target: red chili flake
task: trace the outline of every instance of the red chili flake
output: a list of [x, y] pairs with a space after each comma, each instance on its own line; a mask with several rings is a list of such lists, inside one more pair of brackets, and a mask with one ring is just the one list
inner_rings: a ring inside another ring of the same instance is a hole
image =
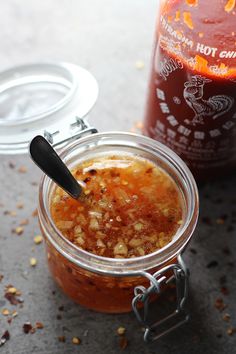
[[149, 168], [144, 172], [148, 174], [152, 173], [153, 169], [151, 166], [150, 168]]
[[16, 207], [19, 209], [23, 209], [24, 208], [24, 204], [20, 202], [18, 203], [17, 203]]
[[10, 161], [8, 165], [9, 165], [9, 168], [14, 169], [15, 168], [15, 164], [14, 163]]
[[39, 322], [36, 322], [35, 327], [38, 329], [43, 329], [44, 327], [43, 323]]
[[[143, 122], [141, 121], [137, 121], [135, 124], [136, 128], [142, 130], [143, 128]], [[141, 61], [139, 61], [139, 64], [140, 68], [143, 68], [144, 67], [144, 63]], [[136, 62], [136, 66], [137, 68], [137, 64], [138, 62]]]
[[18, 289], [16, 292], [12, 292], [8, 290], [10, 289], [14, 289], [15, 288], [11, 285], [8, 285], [6, 288], [4, 296], [12, 305], [17, 305], [23, 303], [24, 301], [23, 299], [19, 297], [21, 294], [21, 293]]
[[59, 343], [60, 342], [65, 342], [66, 340], [65, 336], [58, 336]]
[[222, 251], [225, 255], [230, 255], [231, 253], [229, 247], [228, 248], [227, 246], [223, 248]]
[[123, 337], [120, 337], [119, 344], [120, 348], [124, 350], [127, 346], [128, 345], [128, 341], [126, 337], [125, 336], [121, 336]]
[[21, 227], [22, 226], [29, 224], [29, 220], [27, 219], [22, 219], [20, 223]]
[[24, 166], [20, 166], [18, 170], [19, 173], [26, 173], [27, 172], [27, 168]]
[[221, 288], [221, 293], [224, 295], [229, 295], [229, 291], [227, 287], [223, 286]]
[[61, 320], [62, 318], [62, 316], [60, 314], [56, 316], [57, 320]]
[[58, 307], [59, 312], [60, 311], [64, 311], [64, 306], [62, 305]]
[[0, 276], [0, 283], [4, 277], [1, 273]]
[[23, 332], [26, 334], [28, 334], [33, 328], [30, 322], [26, 322], [25, 324], [24, 322], [23, 328]]
[[94, 169], [92, 169], [88, 171], [90, 175], [92, 175], [93, 176], [97, 174], [97, 171]]
[[218, 262], [215, 260], [212, 261], [207, 264], [207, 268], [213, 268], [218, 266]]
[[83, 181], [84, 183], [88, 183], [91, 179], [90, 177], [86, 177]]
[[222, 298], [217, 298], [215, 302], [215, 305], [216, 309], [217, 309], [221, 312], [227, 307], [226, 303], [225, 305]]
[[4, 297], [13, 305], [17, 305], [19, 303], [18, 300], [14, 294], [9, 293], [5, 293]]
[[208, 217], [202, 217], [202, 222], [208, 225], [212, 225], [212, 222], [210, 218]]
[[225, 313], [222, 318], [224, 321], [229, 322], [231, 318], [231, 316], [227, 313]]
[[216, 222], [218, 225], [223, 225], [225, 222], [226, 221], [222, 218], [218, 218], [217, 217]]
[[36, 208], [32, 213], [32, 216], [35, 217], [38, 215], [38, 212]]
[[228, 327], [227, 334], [231, 336], [232, 335], [236, 333], [236, 327], [230, 327], [229, 329]]
[[6, 330], [3, 334], [0, 339], [0, 346], [3, 346], [4, 345], [6, 341], [10, 339], [10, 334], [8, 330]]

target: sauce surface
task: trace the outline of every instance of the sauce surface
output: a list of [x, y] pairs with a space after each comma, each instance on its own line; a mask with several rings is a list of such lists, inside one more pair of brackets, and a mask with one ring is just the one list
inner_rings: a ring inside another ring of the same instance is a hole
[[56, 226], [64, 236], [78, 247], [96, 255], [114, 258], [124, 258], [139, 257], [153, 252], [169, 243], [182, 223], [183, 213], [182, 199], [175, 183], [166, 173], [150, 161], [131, 155], [113, 155], [100, 157], [83, 162], [71, 172], [84, 187], [84, 199], [75, 201], [61, 189], [57, 187], [52, 198], [51, 207], [51, 215]]

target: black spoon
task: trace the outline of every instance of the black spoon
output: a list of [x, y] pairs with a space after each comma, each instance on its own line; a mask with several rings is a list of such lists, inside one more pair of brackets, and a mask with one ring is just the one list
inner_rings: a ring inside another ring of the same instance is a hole
[[82, 193], [82, 187], [78, 183], [64, 163], [53, 148], [43, 136], [37, 135], [39, 136], [34, 137], [30, 144], [29, 148], [30, 154], [32, 159], [39, 168], [58, 185], [70, 195], [73, 199], [78, 199]]

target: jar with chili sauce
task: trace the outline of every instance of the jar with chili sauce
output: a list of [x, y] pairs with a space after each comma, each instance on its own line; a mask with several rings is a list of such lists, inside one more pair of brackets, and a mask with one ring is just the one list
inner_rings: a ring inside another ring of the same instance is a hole
[[219, 177], [235, 170], [236, 166], [236, 64], [236, 33], [235, 29], [236, 9], [236, 0], [215, 0], [211, 1], [197, 0], [160, 0], [158, 4], [158, 17], [152, 64], [145, 115], [144, 130], [145, 134], [165, 144], [175, 151], [188, 165], [196, 178], [202, 180]]
[[[107, 133], [96, 133], [68, 143], [64, 149], [60, 152], [60, 156], [72, 171], [81, 166], [88, 166], [93, 160], [93, 170], [87, 168], [87, 173], [92, 172], [84, 178], [85, 183], [90, 183], [89, 179], [95, 176], [95, 166], [98, 167], [100, 161], [108, 156], [114, 162], [115, 157], [120, 156], [119, 163], [137, 158], [143, 161], [156, 166], [176, 190], [168, 197], [174, 199], [174, 193], [178, 193], [181, 204], [181, 222], [169, 242], [150, 253], [133, 254], [127, 259], [127, 253], [118, 251], [107, 256], [104, 252], [98, 250], [105, 246], [106, 231], [102, 230], [103, 236], [96, 250], [95, 254], [83, 248], [83, 238], [90, 237], [95, 237], [96, 223], [101, 223], [98, 221], [90, 223], [93, 233], [89, 235], [85, 226], [81, 240], [81, 225], [83, 229], [83, 219], [75, 226], [71, 220], [81, 214], [81, 203], [70, 221], [55, 220], [55, 213], [59, 212], [58, 200], [60, 193], [56, 194], [57, 186], [45, 175], [41, 182], [39, 192], [39, 223], [46, 242], [46, 249], [49, 268], [54, 279], [66, 294], [76, 302], [90, 309], [101, 312], [114, 313], [128, 312], [133, 309], [138, 319], [146, 329], [144, 337], [146, 341], [156, 339], [162, 335], [158, 325], [152, 325], [147, 321], [148, 313], [143, 318], [140, 311], [142, 307], [148, 312], [148, 303], [157, 297], [158, 302], [158, 294], [165, 289], [168, 283], [172, 280], [176, 283], [177, 298], [176, 311], [171, 315], [176, 322], [173, 328], [187, 320], [188, 316], [185, 311], [185, 304], [187, 296], [188, 273], [181, 256], [193, 233], [198, 218], [198, 197], [196, 185], [191, 173], [185, 164], [173, 151], [152, 139], [138, 135], [127, 133], [111, 132]], [[69, 201], [66, 196], [61, 193], [61, 200], [67, 211], [75, 201]], [[65, 235], [64, 231], [69, 228], [76, 230], [77, 235], [76, 242], [72, 242], [71, 229]], [[142, 174], [138, 176], [140, 184], [135, 186], [137, 195], [140, 187], [145, 178]], [[91, 199], [96, 208], [100, 201], [96, 199], [96, 195], [92, 194]], [[121, 226], [116, 230], [115, 234], [118, 239]], [[135, 222], [135, 228], [140, 232], [140, 225]], [[154, 204], [152, 209], [148, 210], [151, 216], [154, 211]], [[129, 208], [128, 204], [123, 206], [124, 210]], [[169, 321], [170, 314], [163, 321]], [[127, 183], [121, 182], [125, 188]], [[112, 178], [118, 178], [113, 173]], [[102, 180], [100, 185], [104, 188]], [[146, 233], [141, 233], [141, 238]], [[135, 200], [132, 207], [135, 208]], [[63, 220], [63, 214], [59, 214]], [[121, 221], [117, 216], [117, 222]]]
[[[188, 320], [188, 314], [185, 308], [188, 290], [188, 272], [181, 256], [192, 235], [196, 225], [198, 214], [198, 196], [196, 184], [190, 171], [183, 161], [170, 149], [152, 139], [134, 134], [113, 132], [107, 133], [98, 133], [84, 118], [96, 101], [98, 90], [96, 80], [87, 70], [69, 63], [46, 63], [18, 66], [0, 74], [1, 100], [2, 117], [0, 121], [0, 153], [5, 154], [27, 153], [29, 143], [35, 135], [42, 135], [58, 150], [61, 157], [82, 184], [88, 205], [81, 205], [81, 201], [73, 201], [59, 191], [57, 186], [45, 175], [40, 183], [38, 212], [40, 225], [45, 241], [48, 262], [53, 278], [66, 294], [76, 302], [96, 311], [112, 313], [123, 313], [133, 310], [142, 326], [146, 328], [144, 335], [145, 341], [151, 341], [176, 328]], [[176, 310], [158, 322], [152, 323], [150, 316], [149, 303], [160, 300], [159, 294], [163, 293], [164, 300], [168, 302], [167, 290], [172, 284], [176, 294]], [[110, 215], [110, 209], [103, 213], [104, 218], [100, 221], [97, 208], [111, 208], [99, 196], [103, 194], [108, 200], [112, 195], [111, 206], [115, 212], [120, 211], [108, 220], [106, 214]], [[106, 159], [113, 162], [103, 177], [99, 167]], [[85, 176], [81, 181], [81, 165], [85, 171]], [[103, 184], [110, 178], [109, 186]], [[95, 208], [87, 210], [93, 203]], [[126, 175], [119, 170], [123, 167]], [[64, 202], [63, 214], [60, 209]]]

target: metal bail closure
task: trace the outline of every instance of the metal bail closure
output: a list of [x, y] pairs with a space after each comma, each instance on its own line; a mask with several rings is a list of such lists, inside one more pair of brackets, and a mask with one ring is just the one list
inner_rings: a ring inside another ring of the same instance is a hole
[[[147, 289], [143, 286], [136, 286], [134, 290], [134, 297], [132, 303], [133, 310], [138, 320], [145, 329], [144, 337], [144, 341], [149, 342], [154, 341], [163, 336], [169, 333], [189, 320], [189, 315], [186, 311], [185, 307], [188, 294], [188, 271], [182, 259], [181, 255], [178, 255], [178, 264], [171, 264], [163, 268], [152, 275], [146, 272], [141, 272], [140, 275], [145, 277], [150, 281], [150, 285]], [[149, 308], [150, 304], [150, 296], [161, 293], [163, 288], [175, 281], [176, 293], [176, 309], [171, 313], [165, 317], [155, 322], [151, 321], [150, 316], [151, 312]]]
[[68, 129], [51, 131], [49, 132], [48, 130], [44, 130], [44, 136], [47, 141], [55, 147], [62, 144], [67, 142], [70, 141], [81, 138], [83, 136], [91, 134], [96, 133], [98, 132], [96, 128], [90, 126], [86, 119], [85, 118], [75, 117], [75, 118], [70, 124]]

